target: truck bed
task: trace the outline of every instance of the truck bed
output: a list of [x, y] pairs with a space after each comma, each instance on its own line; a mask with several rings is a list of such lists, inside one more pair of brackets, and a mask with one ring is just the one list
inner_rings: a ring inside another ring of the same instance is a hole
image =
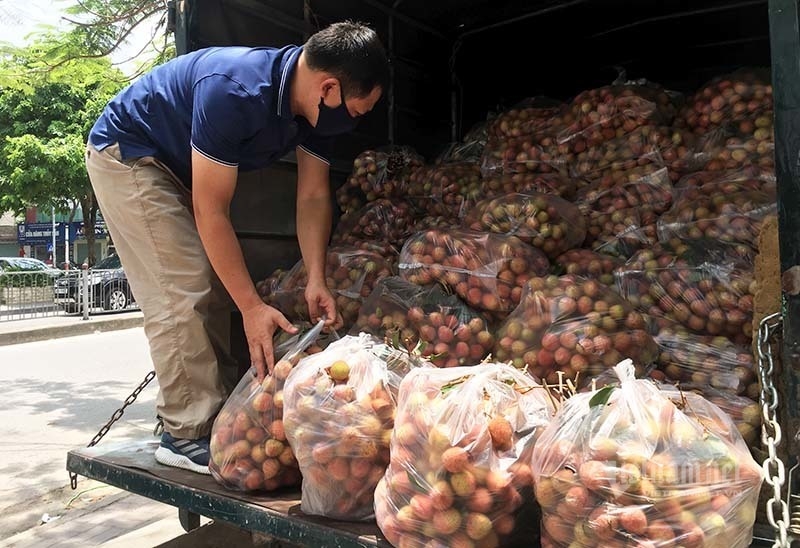
[[[283, 490], [266, 495], [240, 493], [228, 490], [217, 484], [212, 477], [160, 465], [155, 461], [154, 454], [159, 442], [146, 440], [71, 450], [67, 456], [67, 469], [78, 474], [163, 503], [172, 505], [188, 513], [200, 515], [295, 545], [317, 548], [359, 548], [370, 547], [393, 548], [382, 535], [374, 522], [354, 523], [336, 521], [304, 514], [300, 509], [300, 489]], [[752, 547], [766, 548], [773, 545], [774, 539], [769, 528], [757, 522]], [[532, 542], [531, 546], [538, 546], [538, 542]]]
[[333, 548], [392, 547], [384, 539], [374, 522], [356, 523], [340, 522], [303, 514], [300, 510], [300, 489], [283, 490], [268, 496], [239, 493], [224, 489], [211, 477], [160, 465], [155, 461], [154, 454], [158, 441], [140, 441], [72, 450], [67, 454], [67, 469], [78, 474], [160, 502], [175, 506], [187, 512], [226, 522], [246, 530], [270, 536], [277, 540], [302, 546]]

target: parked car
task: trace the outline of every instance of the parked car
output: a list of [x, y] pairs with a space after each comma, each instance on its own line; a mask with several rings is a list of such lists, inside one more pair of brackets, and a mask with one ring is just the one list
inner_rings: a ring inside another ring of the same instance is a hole
[[[37, 259], [24, 257], [0, 257], [0, 284], [15, 286], [28, 286], [32, 285], [39, 286], [43, 286], [52, 284], [54, 280], [62, 276], [63, 272], [57, 269], [51, 267], [42, 261]], [[21, 273], [18, 277], [12, 273]], [[40, 273], [40, 275], [30, 274], [28, 273]], [[9, 273], [9, 276], [2, 276]]]
[[58, 265], [59, 270], [79, 270], [82, 268], [82, 264], [75, 262], [73, 259], [68, 261], [61, 261]]
[[[127, 278], [117, 255], [110, 255], [88, 270], [89, 300], [89, 308], [101, 308], [105, 310], [122, 310], [135, 305], [135, 299], [130, 289]], [[68, 312], [76, 312], [80, 310], [82, 305], [81, 300], [83, 284], [82, 271], [79, 269], [55, 282], [55, 301]]]

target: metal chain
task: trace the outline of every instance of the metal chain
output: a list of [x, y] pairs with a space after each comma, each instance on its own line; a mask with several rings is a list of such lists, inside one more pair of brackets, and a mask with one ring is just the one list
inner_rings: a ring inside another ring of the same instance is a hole
[[[124, 401], [123, 405], [113, 413], [111, 417], [103, 427], [101, 427], [86, 447], [93, 447], [107, 434], [113, 424], [119, 420], [123, 415], [126, 408], [135, 402], [139, 395], [155, 377], [155, 370], [148, 373], [143, 380]], [[77, 483], [78, 475], [73, 472], [69, 472], [70, 482], [71, 487], [74, 491], [77, 487]]]
[[784, 462], [777, 456], [777, 449], [782, 440], [782, 433], [777, 414], [779, 401], [776, 387], [773, 381], [774, 367], [772, 348], [773, 339], [782, 327], [782, 318], [780, 313], [775, 313], [762, 319], [759, 326], [758, 341], [758, 350], [759, 372], [761, 384], [760, 391], [760, 401], [762, 408], [762, 427], [761, 440], [769, 455], [762, 464], [766, 483], [773, 488], [772, 497], [767, 501], [766, 512], [769, 523], [775, 530], [775, 541], [772, 548], [790, 548], [790, 542], [788, 531], [790, 520], [788, 504], [781, 494], [786, 480], [786, 472]]

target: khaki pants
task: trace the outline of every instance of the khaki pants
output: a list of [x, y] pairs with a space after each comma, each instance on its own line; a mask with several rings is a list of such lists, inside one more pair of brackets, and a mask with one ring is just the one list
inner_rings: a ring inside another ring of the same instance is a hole
[[221, 369], [236, 372], [229, 348], [231, 300], [214, 273], [201, 243], [191, 211], [191, 197], [169, 169], [150, 156], [122, 162], [117, 145], [99, 151], [89, 144], [86, 151], [87, 170], [104, 218], [127, 276], [134, 296], [144, 314], [144, 327], [160, 387], [157, 403], [158, 414], [163, 418], [165, 430], [175, 437], [195, 439], [210, 433], [214, 417], [225, 400], [227, 392], [220, 374]]

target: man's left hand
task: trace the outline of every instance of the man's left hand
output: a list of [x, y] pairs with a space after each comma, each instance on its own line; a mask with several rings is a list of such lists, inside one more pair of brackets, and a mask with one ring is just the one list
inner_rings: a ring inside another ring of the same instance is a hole
[[309, 312], [312, 323], [318, 322], [324, 314], [326, 320], [325, 325], [339, 330], [343, 325], [343, 320], [336, 308], [336, 303], [332, 294], [324, 283], [309, 283], [306, 288], [305, 295], [308, 304]]

